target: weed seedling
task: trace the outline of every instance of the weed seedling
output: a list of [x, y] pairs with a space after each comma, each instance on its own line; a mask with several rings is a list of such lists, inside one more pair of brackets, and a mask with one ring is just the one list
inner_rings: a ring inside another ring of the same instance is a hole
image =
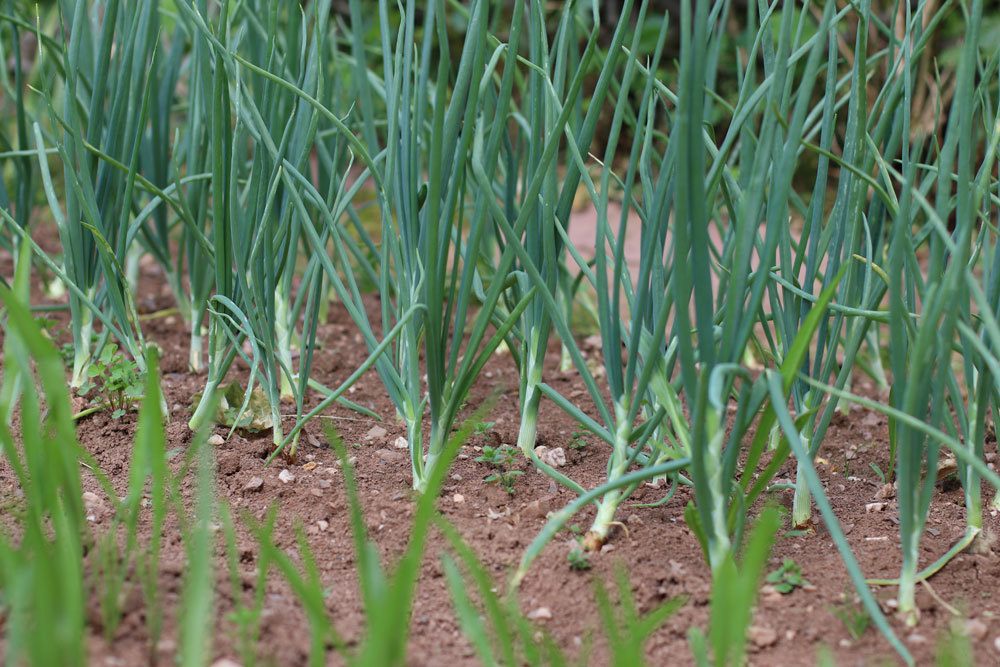
[[578, 430], [573, 433], [573, 436], [569, 444], [569, 447], [574, 450], [581, 450], [587, 447], [588, 443], [585, 438], [586, 431]]
[[88, 369], [88, 378], [78, 391], [81, 396], [88, 397], [92, 404], [91, 408], [78, 416], [102, 409], [109, 409], [113, 419], [118, 419], [136, 407], [143, 394], [143, 374], [136, 363], [122, 355], [115, 344], [108, 344], [103, 349], [99, 357], [94, 360]]
[[797, 588], [811, 586], [810, 582], [803, 577], [800, 566], [793, 560], [789, 558], [785, 558], [781, 566], [768, 574], [765, 581], [770, 584], [781, 594], [789, 594]]
[[514, 464], [517, 450], [509, 445], [501, 445], [497, 447], [487, 446], [483, 447], [483, 454], [475, 459], [478, 463], [483, 463], [495, 469], [493, 473], [484, 478], [484, 482], [497, 484], [511, 495], [515, 493], [514, 485], [518, 477], [523, 475], [523, 471], [511, 468]]
[[592, 566], [589, 559], [582, 549], [578, 548], [574, 548], [569, 551], [567, 558], [571, 570], [578, 571], [584, 571], [589, 570]]
[[867, 630], [871, 622], [871, 618], [863, 607], [849, 602], [847, 602], [841, 605], [833, 607], [831, 611], [836, 618], [841, 621], [849, 635], [853, 640], [859, 639]]
[[490, 421], [481, 421], [476, 424], [474, 428], [474, 434], [478, 436], [484, 436], [489, 434], [493, 428], [496, 422]]
[[510, 495], [515, 495], [515, 490], [514, 486], [517, 478], [524, 474], [522, 470], [504, 470], [491, 474], [484, 478], [484, 482], [498, 484], [502, 488]]
[[516, 449], [509, 445], [501, 445], [497, 447], [491, 446], [484, 446], [482, 455], [474, 459], [478, 462], [486, 464], [490, 466], [502, 469], [506, 469], [512, 466], [515, 460]]

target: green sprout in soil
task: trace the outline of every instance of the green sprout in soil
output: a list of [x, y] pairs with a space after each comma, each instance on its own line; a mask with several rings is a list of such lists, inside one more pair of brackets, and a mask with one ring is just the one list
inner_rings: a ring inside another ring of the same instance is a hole
[[830, 609], [836, 618], [840, 620], [848, 634], [854, 640], [858, 640], [867, 630], [871, 622], [871, 618], [867, 612], [862, 606], [848, 602]]
[[785, 558], [781, 566], [768, 574], [766, 580], [770, 584], [781, 594], [788, 594], [792, 592], [797, 588], [811, 586], [810, 582], [803, 577], [800, 566], [791, 558]]
[[484, 436], [489, 434], [493, 428], [496, 422], [490, 421], [482, 421], [475, 424], [474, 429], [474, 434], [478, 436]]
[[484, 482], [497, 484], [510, 495], [514, 495], [515, 491], [514, 486], [517, 478], [523, 474], [522, 470], [513, 469], [517, 450], [509, 445], [501, 445], [497, 447], [487, 446], [483, 447], [483, 454], [475, 459], [478, 463], [483, 463], [495, 469], [493, 473], [484, 478]]
[[592, 566], [589, 559], [582, 549], [578, 548], [574, 548], [569, 551], [567, 558], [571, 570], [578, 571], [584, 571], [589, 570]]
[[489, 475], [484, 478], [484, 482], [497, 484], [502, 488], [510, 495], [515, 495], [515, 490], [514, 486], [517, 478], [525, 473], [520, 470], [503, 470]]
[[569, 444], [569, 447], [574, 450], [581, 450], [587, 447], [588, 443], [584, 437], [586, 435], [586, 431], [578, 430], [573, 433], [573, 436]]
[[78, 391], [79, 395], [87, 398], [92, 405], [75, 416], [79, 418], [105, 409], [110, 410], [112, 419], [119, 419], [126, 414], [136, 408], [143, 394], [144, 374], [135, 362], [121, 354], [115, 344], [109, 342], [102, 350], [100, 356], [93, 360], [87, 371], [87, 378]]
[[483, 454], [475, 459], [477, 462], [486, 464], [497, 468], [506, 469], [512, 466], [516, 457], [516, 450], [512, 446], [504, 444], [496, 447], [492, 446], [487, 446], [483, 447]]

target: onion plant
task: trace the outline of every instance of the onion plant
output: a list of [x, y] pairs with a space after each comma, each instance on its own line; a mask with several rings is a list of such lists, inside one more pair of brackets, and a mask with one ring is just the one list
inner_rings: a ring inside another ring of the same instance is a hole
[[[362, 40], [367, 24], [359, 2], [351, 2], [354, 79], [361, 135], [368, 142], [367, 150], [350, 147], [361, 157], [366, 169], [362, 180], [372, 179], [381, 218], [377, 271], [383, 332], [403, 326], [387, 355], [376, 363], [377, 371], [406, 428], [411, 457], [414, 489], [423, 491], [475, 378], [530, 301], [530, 292], [515, 307], [509, 320], [490, 336], [495, 307], [506, 284], [505, 268], [496, 272], [476, 304], [479, 261], [486, 256], [488, 233], [487, 205], [483, 197], [467, 208], [467, 169], [472, 155], [494, 166], [501, 142], [506, 136], [521, 28], [521, 3], [515, 5], [510, 45], [491, 46], [487, 38], [491, 4], [480, 0], [469, 4], [467, 39], [455, 63], [450, 54], [444, 1], [427, 3], [424, 15], [426, 28], [418, 38], [416, 23], [417, 2], [404, 3], [397, 27], [387, 2], [380, 2], [376, 19], [381, 33], [381, 76], [376, 78], [369, 69], [367, 50]], [[357, 323], [370, 351], [378, 345], [356, 278], [349, 271], [345, 282], [328, 262], [327, 277]], [[324, 214], [336, 258], [345, 269], [357, 255], [335, 215]], [[522, 231], [531, 213], [545, 173], [538, 173], [530, 186], [533, 202], [522, 210]], [[548, 142], [543, 166], [552, 166], [555, 140]], [[429, 415], [430, 431], [426, 447], [422, 429], [425, 414]], [[553, 126], [557, 135], [566, 122], [565, 114]], [[362, 242], [374, 248], [376, 242], [362, 235]], [[579, 91], [581, 74], [573, 82]], [[503, 61], [502, 75], [494, 76]]]
[[[213, 291], [192, 296], [192, 354], [196, 354], [202, 306], [211, 314], [208, 380], [206, 390], [190, 421], [193, 429], [211, 417], [214, 395], [237, 356], [242, 356], [252, 367], [244, 408], [248, 405], [254, 382], [259, 378], [268, 402], [275, 446], [284, 446], [282, 399], [295, 399], [297, 415], [302, 414], [309, 381], [323, 288], [322, 258], [304, 255], [317, 233], [315, 216], [304, 208], [299, 190], [312, 186], [306, 176], [324, 118], [309, 101], [331, 95], [325, 59], [329, 54], [328, 33], [329, 2], [316, 3], [304, 17], [289, 7], [290, 17], [269, 3], [249, 3], [236, 8], [224, 3], [214, 25], [199, 6], [189, 2], [178, 6], [202, 48], [197, 54], [207, 63], [200, 68], [201, 100], [209, 100], [211, 122], [206, 131], [211, 149], [211, 206], [210, 249], [215, 271], [206, 281]], [[328, 186], [334, 194], [343, 194], [340, 171]], [[293, 345], [300, 348], [298, 368], [293, 364]], [[333, 156], [337, 167], [346, 168], [345, 163]], [[305, 261], [305, 271], [297, 273], [300, 261]], [[256, 32], [258, 38], [244, 37], [245, 32]]]
[[[907, 235], [910, 218], [902, 216], [894, 228], [890, 254], [891, 364], [894, 377], [906, 382], [893, 396], [893, 406], [933, 427], [950, 418], [946, 411], [952, 355], [957, 322], [968, 310], [966, 271], [972, 255], [974, 229], [977, 223], [978, 193], [972, 169], [980, 151], [973, 138], [974, 79], [978, 64], [978, 42], [983, 3], [973, 2], [967, 15], [966, 32], [956, 82], [957, 103], [949, 117], [943, 141], [937, 154], [933, 218], [938, 224], [954, 214], [955, 230], [938, 229], [928, 237], [928, 263], [924, 280], [903, 282], [914, 274], [903, 267], [910, 252]], [[916, 623], [915, 590], [918, 566], [920, 538], [926, 523], [937, 470], [940, 443], [913, 429], [906, 422], [892, 424], [896, 445], [901, 544], [903, 561], [899, 581], [899, 609], [911, 625]], [[913, 188], [913, 155], [906, 153], [903, 160], [903, 200], [909, 202]], [[910, 332], [905, 303], [914, 302], [919, 295], [922, 316]], [[902, 214], [911, 211], [908, 203], [901, 205]], [[974, 506], [969, 508], [976, 514], [981, 508]]]
[[[606, 158], [600, 193], [592, 188], [600, 219], [595, 245], [598, 250], [593, 279], [598, 294], [605, 365], [614, 405], [608, 410], [597, 391], [591, 393], [607, 422], [600, 426], [546, 386], [546, 392], [598, 435], [614, 444], [608, 480], [624, 475], [633, 463], [662, 461], [661, 444], [644, 453], [641, 446], [669, 414], [675, 438], [674, 458], [690, 453], [700, 520], [711, 562], [720, 564], [732, 545], [727, 513], [740, 442], [763, 399], [759, 390], [754, 397], [747, 386], [737, 394], [736, 426], [725, 439], [725, 402], [735, 378], [744, 373], [738, 367], [757, 321], [769, 274], [751, 269], [754, 251], [767, 263], [774, 255], [786, 225], [789, 190], [815, 74], [826, 42], [814, 37], [796, 58], [791, 39], [797, 34], [791, 10], [783, 11], [765, 94], [741, 100], [739, 120], [744, 123], [757, 105], [789, 110], [788, 133], [774, 114], [762, 114], [756, 153], [744, 153], [750, 161], [739, 170], [750, 179], [743, 187], [732, 177], [727, 154], [715, 150], [715, 163], [705, 179], [707, 147], [701, 120], [710, 110], [703, 91], [709, 79], [706, 64], [715, 61], [695, 53], [693, 44], [713, 44], [708, 38], [709, 25], [721, 25], [724, 5], [698, 6], [686, 25], [700, 33], [683, 32], [680, 87], [676, 94], [648, 77], [640, 120], [651, 127], [636, 137], [623, 185], [626, 197], [616, 237], [605, 220], [612, 148]], [[635, 292], [621, 256], [634, 182], [640, 181], [643, 199], [634, 206], [643, 225], [643, 252]], [[652, 149], [654, 106], [648, 102], [654, 91], [677, 106], [666, 147], [654, 156]], [[615, 493], [602, 505], [592, 530], [592, 544], [597, 547], [606, 537], [616, 506], [626, 494]], [[716, 248], [708, 231], [719, 213], [710, 207], [721, 185], [730, 229], [721, 236], [725, 247]], [[791, 69], [805, 56], [800, 95], [790, 96]], [[795, 343], [800, 355], [818, 322], [816, 314]], [[713, 257], [723, 258], [726, 268], [716, 296]], [[786, 373], [795, 373], [802, 356], [788, 355]], [[594, 387], [581, 355], [576, 362], [588, 385]], [[691, 415], [687, 423], [678, 399], [685, 396]], [[634, 423], [643, 404], [650, 407], [641, 425]], [[602, 249], [610, 241], [614, 260], [610, 262]], [[770, 14], [759, 32], [770, 35]], [[762, 239], [757, 221], [762, 217], [767, 221]], [[613, 128], [622, 122], [621, 102]], [[832, 9], [826, 10], [824, 26], [832, 19]], [[740, 123], [731, 126], [729, 133], [740, 133]], [[673, 367], [679, 367], [679, 377], [671, 377]], [[676, 220], [667, 228], [670, 211]], [[625, 73], [636, 69], [632, 59]], [[624, 305], [628, 318], [619, 316]], [[572, 336], [563, 341], [572, 348]], [[671, 336], [664, 337], [669, 321]]]
[[[579, 88], [573, 97], [568, 96], [573, 69], [586, 65], [591, 57], [578, 47], [586, 22], [591, 43], [600, 26], [587, 15], [584, 3], [572, 2], [563, 6], [551, 45], [548, 40], [546, 17], [540, 5], [531, 5], [526, 20], [530, 64], [520, 98], [520, 111], [514, 114], [516, 125], [501, 144], [500, 163], [492, 184], [478, 183], [484, 196], [499, 198], [507, 221], [513, 225], [524, 208], [534, 211], [525, 218], [525, 228], [521, 243], [543, 279], [543, 284], [535, 285], [519, 261], [513, 264], [516, 279], [504, 296], [504, 307], [497, 313], [501, 321], [508, 318], [522, 298], [533, 289], [544, 289], [561, 302], [572, 301], [572, 283], [567, 286], [566, 277], [571, 275], [564, 262], [567, 233], [573, 202], [585, 165], [571, 156], [588, 154], [600, 116], [624, 58], [622, 44], [627, 36], [638, 32], [628, 21], [619, 22], [601, 65], [587, 111], [583, 114]], [[542, 298], [536, 296], [524, 311], [511, 336], [511, 344], [519, 369], [521, 414], [517, 446], [539, 467], [558, 477], [557, 473], [540, 461], [534, 452], [544, 363], [552, 328], [552, 317]], [[565, 147], [560, 150], [568, 162], [565, 175], [551, 168], [545, 153], [548, 141], [561, 141], [560, 133], [565, 134]], [[574, 111], [563, 129], [557, 127], [564, 110]], [[625, 16], [632, 16], [633, 2], [626, 2], [621, 9]], [[525, 198], [530, 195], [539, 197], [543, 205], [533, 207]], [[495, 225], [501, 248], [505, 245], [502, 226]], [[530, 185], [541, 177], [541, 188], [536, 195]], [[559, 318], [568, 323], [572, 312], [564, 309]], [[564, 354], [570, 355], [568, 346], [563, 344]]]
[[124, 336], [121, 342], [141, 366], [142, 336], [124, 269], [130, 239], [128, 229], [137, 193], [139, 158], [149, 103], [151, 61], [156, 48], [156, 34], [152, 27], [158, 4], [147, 0], [127, 12], [117, 0], [110, 0], [99, 11], [88, 2], [63, 0], [59, 6], [70, 38], [64, 43], [61, 54], [65, 76], [61, 110], [55, 107], [52, 89], [45, 91], [53, 124], [61, 129], [62, 139], [56, 144], [63, 164], [65, 208], [57, 201], [48, 168], [43, 135], [36, 122], [34, 133], [49, 208], [59, 228], [65, 273], [79, 291], [71, 291], [70, 306], [73, 313], [74, 362], [71, 384], [77, 387], [83, 382], [91, 356], [94, 309], [104, 309]]

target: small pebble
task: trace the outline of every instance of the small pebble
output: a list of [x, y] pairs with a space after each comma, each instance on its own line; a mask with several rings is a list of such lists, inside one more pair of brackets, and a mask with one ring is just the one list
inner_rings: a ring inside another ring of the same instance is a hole
[[251, 491], [257, 491], [261, 490], [264, 484], [264, 479], [258, 476], [254, 476], [248, 481], [244, 487], [244, 490]]
[[455, 504], [461, 504], [465, 502], [465, 497], [461, 494], [455, 493], [457, 494], [454, 494], [452, 499]]
[[376, 456], [383, 461], [387, 463], [399, 463], [405, 460], [406, 456], [403, 452], [396, 450], [380, 449], [376, 451]]
[[988, 632], [988, 626], [982, 620], [976, 619], [970, 619], [965, 622], [964, 628], [965, 635], [978, 641], [984, 639]]
[[407, 439], [401, 436], [394, 439], [394, 447], [398, 449], [408, 449], [409, 445]]
[[538, 607], [526, 615], [529, 620], [545, 620], [552, 619], [553, 617], [551, 610], [546, 607]]
[[157, 652], [164, 654], [171, 654], [177, 650], [177, 645], [174, 640], [167, 638], [161, 638], [156, 645]]
[[313, 487], [315, 488], [310, 488], [309, 493], [314, 496], [317, 497], [322, 497], [323, 495], [323, 491], [319, 488], [317, 488]]
[[329, 526], [329, 522], [325, 520], [318, 520], [317, 523], [317, 527], [318, 527], [320, 531], [324, 531], [328, 530]]
[[774, 629], [766, 626], [758, 626], [752, 625], [748, 631], [748, 636], [754, 646], [760, 649], [766, 648], [775, 644], [778, 640], [778, 634]]
[[567, 461], [565, 453], [562, 447], [551, 448], [544, 446], [538, 446], [535, 451], [541, 461], [552, 467], [561, 467], [566, 465]]
[[782, 601], [783, 596], [773, 585], [764, 585], [760, 591], [760, 598], [763, 603], [768, 604], [776, 604]]
[[388, 433], [385, 428], [376, 425], [369, 430], [365, 436], [365, 439], [369, 441], [384, 438]]
[[280, 481], [287, 484], [295, 481], [295, 475], [288, 470], [284, 469], [279, 473], [278, 477]]
[[225, 444], [225, 438], [218, 434], [214, 434], [208, 438], [207, 443], [213, 446], [220, 446]]
[[303, 470], [307, 471], [311, 471], [317, 468], [319, 464], [314, 461], [311, 461], [306, 463], [302, 466]]
[[895, 489], [893, 484], [887, 483], [882, 486], [876, 494], [876, 499], [882, 500], [886, 500], [891, 499], [895, 497]]
[[241, 667], [240, 663], [237, 662], [228, 658], [223, 658], [214, 662], [211, 667]]

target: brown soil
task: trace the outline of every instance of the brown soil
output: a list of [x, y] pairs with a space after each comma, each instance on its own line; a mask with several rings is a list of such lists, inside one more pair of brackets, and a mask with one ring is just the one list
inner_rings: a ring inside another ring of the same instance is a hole
[[[653, 665], [691, 665], [686, 633], [707, 623], [710, 580], [699, 545], [684, 523], [683, 510], [690, 496], [683, 488], [672, 501], [659, 508], [634, 508], [661, 498], [665, 489], [643, 487], [618, 513], [622, 524], [588, 572], [571, 571], [566, 558], [571, 536], [565, 531], [547, 547], [521, 586], [520, 599], [525, 613], [545, 606], [552, 615], [538, 624], [571, 653], [592, 636], [592, 665], [609, 661], [593, 597], [594, 580], [612, 582], [617, 565], [625, 563], [640, 610], [647, 611], [670, 597], [684, 596], [688, 601], [648, 643], [648, 655]], [[304, 526], [329, 596], [329, 612], [340, 634], [354, 641], [364, 629], [344, 489], [334, 452], [324, 447], [321, 424], [308, 425], [296, 464], [264, 464], [272, 437], [237, 434], [216, 450], [218, 495], [236, 514], [261, 518], [272, 504], [278, 507], [276, 544], [294, 554], [297, 526]], [[474, 437], [462, 450], [441, 497], [440, 507], [501, 584], [544, 523], [546, 512], [566, 505], [572, 496], [530, 469], [517, 481], [515, 496], [482, 481], [488, 470], [474, 460], [482, 445], [515, 441], [517, 429], [517, 377], [508, 357], [495, 357], [473, 390], [471, 409], [497, 388], [504, 393], [488, 419], [495, 422], [492, 434]], [[896, 664], [899, 660], [873, 627], [855, 641], [833, 610], [854, 600], [853, 588], [826, 529], [820, 523], [813, 531], [779, 537], [771, 568], [791, 556], [813, 586], [785, 595], [765, 592], [757, 609], [750, 663], [756, 665], [813, 665], [820, 647], [829, 647], [838, 665]], [[835, 418], [821, 455], [820, 474], [864, 572], [873, 577], [896, 576], [899, 560], [896, 508], [891, 500], [879, 511], [867, 511], [881, 487], [869, 463], [886, 468], [888, 452], [886, 420], [858, 408]], [[376, 423], [339, 407], [327, 412], [354, 455], [367, 526], [388, 562], [405, 548], [412, 511], [409, 460], [392, 442], [404, 432], [375, 374], [371, 372], [352, 389], [349, 397], [382, 415], [387, 435], [370, 442], [365, 436]], [[1000, 561], [989, 539], [977, 553], [963, 553], [930, 581], [934, 593], [920, 589], [921, 622], [914, 631], [894, 625], [921, 664], [932, 664], [938, 642], [953, 620], [942, 600], [978, 622], [973, 642], [978, 664], [997, 664], [1000, 604], [994, 594], [1000, 585]], [[126, 617], [110, 642], [103, 638], [95, 596], [89, 637], [93, 665], [171, 664], [176, 645], [178, 608], [185, 555], [176, 526], [169, 525], [164, 541], [161, 593], [168, 610], [164, 638], [151, 651], [139, 591], [126, 595]], [[440, 563], [442, 539], [431, 539], [413, 609], [409, 662], [413, 665], [471, 665], [478, 664], [456, 621]], [[183, 452], [192, 438], [186, 426], [192, 394], [202, 389], [205, 379], [186, 372], [188, 334], [179, 317], [165, 316], [146, 321], [147, 336], [162, 347], [163, 387], [171, 414], [168, 448]], [[260, 648], [261, 664], [305, 665], [309, 644], [308, 623], [286, 585], [273, 574], [267, 590]], [[135, 422], [132, 414], [116, 421], [104, 413], [80, 421], [78, 435], [121, 494], [126, 489]], [[563, 471], [588, 488], [602, 482], [607, 458], [603, 445], [591, 439], [583, 450], [568, 447], [578, 427], [551, 403], [542, 403], [538, 444], [566, 447], [569, 460]], [[343, 381], [364, 358], [364, 350], [345, 311], [335, 307], [320, 333], [315, 366], [318, 380], [331, 387]], [[922, 553], [924, 564], [932, 561], [961, 536], [965, 525], [962, 491], [954, 486], [936, 495]], [[234, 607], [221, 551], [218, 562], [216, 658], [239, 659], [228, 613]], [[151, 313], [170, 307], [171, 297], [156, 267], [145, 266], [137, 301], [142, 312]], [[256, 558], [253, 539], [240, 527], [241, 570], [248, 596], [255, 585]], [[574, 373], [560, 373], [553, 364], [546, 380], [573, 400], [583, 400], [582, 385]], [[108, 511], [93, 513], [95, 533], [111, 525]], [[0, 488], [11, 494], [12, 474], [6, 466], [0, 467]], [[84, 470], [84, 490], [101, 493], [96, 479]], [[1000, 526], [997, 516], [986, 516], [988, 534], [995, 535]], [[287, 466], [296, 479], [283, 484], [277, 476]], [[592, 517], [588, 509], [574, 521], [585, 529]], [[791, 491], [781, 491], [774, 499], [790, 507]], [[264, 478], [260, 490], [245, 490], [252, 477]], [[882, 588], [880, 598], [889, 600], [895, 591]], [[191, 480], [182, 481], [182, 490], [190, 494]], [[788, 463], [779, 477], [793, 477]], [[148, 516], [139, 529], [149, 532]], [[0, 268], [9, 276], [9, 259]]]

